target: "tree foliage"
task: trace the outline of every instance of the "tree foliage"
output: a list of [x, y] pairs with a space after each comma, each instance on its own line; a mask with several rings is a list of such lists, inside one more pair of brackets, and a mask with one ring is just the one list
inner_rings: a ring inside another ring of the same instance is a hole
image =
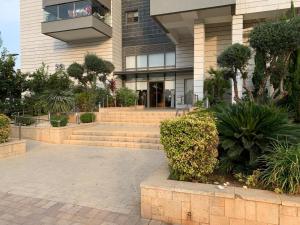
[[97, 81], [98, 81], [102, 82], [106, 87], [107, 76], [113, 72], [114, 68], [113, 64], [101, 58], [94, 54], [87, 54], [84, 59], [84, 61], [83, 65], [79, 64], [80, 63], [75, 62], [68, 67], [67, 71], [70, 77], [72, 77], [75, 79], [85, 87], [91, 87], [95, 88], [97, 85]]
[[[300, 22], [298, 18], [293, 18], [288, 20], [282, 20], [274, 22], [268, 22], [260, 24], [254, 28], [250, 34], [250, 44], [253, 49], [263, 57], [263, 61], [265, 62], [265, 67], [262, 78], [258, 88], [257, 93], [258, 98], [263, 98], [266, 93], [275, 101], [279, 101], [289, 94], [285, 88], [285, 82], [288, 75], [288, 68], [292, 53], [297, 49], [300, 43]], [[269, 80], [273, 86], [275, 90], [273, 93], [267, 93], [267, 84]]]
[[218, 65], [231, 71], [232, 71], [231, 76], [230, 78], [233, 80], [235, 99], [237, 101], [239, 101], [241, 97], [238, 93], [238, 83], [237, 79], [240, 73], [241, 76], [243, 80], [243, 87], [247, 92], [249, 96], [253, 99], [251, 90], [248, 88], [246, 80], [247, 80], [248, 76], [248, 70], [247, 70], [250, 58], [251, 58], [251, 52], [250, 48], [241, 44], [237, 43], [236, 43], [224, 50], [218, 58], [217, 61], [218, 61]]
[[207, 72], [210, 74], [210, 78], [206, 79], [204, 83], [204, 90], [207, 98], [208, 98], [210, 105], [214, 105], [219, 103], [223, 101], [224, 99], [224, 95], [229, 88], [231, 87], [230, 83], [228, 79], [226, 79], [228, 71], [220, 69], [214, 70], [216, 69], [210, 68], [211, 69]]

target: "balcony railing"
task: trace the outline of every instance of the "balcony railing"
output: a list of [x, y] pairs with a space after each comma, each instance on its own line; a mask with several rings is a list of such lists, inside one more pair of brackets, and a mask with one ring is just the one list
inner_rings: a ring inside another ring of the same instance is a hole
[[46, 6], [44, 9], [45, 18], [44, 19], [45, 22], [50, 22], [76, 18], [90, 16], [94, 16], [100, 20], [108, 25], [111, 25], [110, 18], [110, 10], [101, 4], [97, 1], [89, 0], [80, 0], [82, 1], [78, 1], [55, 5]]

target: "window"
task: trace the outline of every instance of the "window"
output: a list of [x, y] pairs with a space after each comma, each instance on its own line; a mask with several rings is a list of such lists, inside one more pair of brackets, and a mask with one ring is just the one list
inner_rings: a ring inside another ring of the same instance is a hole
[[126, 59], [126, 69], [135, 69], [136, 67], [136, 57], [134, 56], [127, 56]]
[[166, 54], [166, 66], [169, 67], [174, 67], [176, 65], [175, 52], [169, 52], [167, 53]]
[[185, 94], [184, 99], [184, 103], [188, 105], [192, 105], [193, 104], [194, 94], [194, 83], [193, 79], [188, 79], [184, 80], [184, 90]]
[[126, 18], [127, 24], [130, 24], [139, 22], [139, 13], [136, 9], [136, 11], [131, 11], [126, 13]]
[[147, 55], [140, 55], [138, 56], [137, 57], [137, 68], [147, 68], [148, 66], [148, 59]]
[[164, 59], [165, 58], [163, 53], [161, 54], [150, 54], [149, 57], [149, 67], [163, 67], [165, 66]]

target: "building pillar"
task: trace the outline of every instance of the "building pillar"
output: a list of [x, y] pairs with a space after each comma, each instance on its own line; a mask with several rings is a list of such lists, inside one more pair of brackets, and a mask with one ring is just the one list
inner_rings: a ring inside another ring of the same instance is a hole
[[194, 89], [195, 99], [202, 100], [203, 100], [204, 96], [204, 89], [205, 69], [205, 26], [204, 22], [200, 21], [196, 21], [194, 25]]
[[[243, 15], [234, 15], [232, 18], [232, 44], [239, 43], [239, 44], [243, 44]], [[239, 97], [242, 98], [243, 92], [243, 85], [241, 75], [240, 73], [237, 78], [238, 85], [238, 89]], [[232, 102], [236, 102], [234, 100], [234, 95], [233, 82], [232, 84]]]

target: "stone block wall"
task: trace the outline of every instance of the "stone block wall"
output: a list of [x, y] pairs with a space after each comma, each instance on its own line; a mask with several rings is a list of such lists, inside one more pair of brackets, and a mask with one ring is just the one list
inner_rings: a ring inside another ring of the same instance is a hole
[[247, 189], [230, 187], [224, 190], [217, 189], [215, 185], [199, 184], [167, 180], [168, 172], [166, 167], [159, 171], [152, 177], [141, 184], [141, 213], [143, 218], [159, 220], [168, 223], [188, 225], [300, 225], [300, 197], [283, 195], [278, 195], [272, 192], [267, 191]]
[[26, 153], [26, 141], [22, 140], [10, 140], [10, 141], [6, 143], [0, 144], [0, 159], [6, 158], [19, 155]]

